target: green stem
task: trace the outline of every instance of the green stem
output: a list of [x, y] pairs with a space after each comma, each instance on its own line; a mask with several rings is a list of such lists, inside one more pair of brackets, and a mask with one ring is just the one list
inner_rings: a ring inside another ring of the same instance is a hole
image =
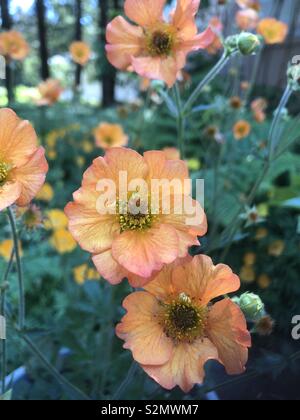
[[111, 399], [115, 401], [120, 400], [125, 390], [130, 384], [133, 379], [138, 367], [137, 363], [134, 361], [131, 366], [128, 372], [126, 377], [117, 390]]
[[90, 398], [79, 389], [71, 383], [63, 376], [59, 372], [44, 356], [35, 344], [28, 336], [19, 331], [21, 337], [28, 346], [31, 351], [40, 361], [49, 372], [49, 373], [53, 375], [61, 386], [73, 394], [74, 398], [81, 400], [90, 400]]
[[217, 63], [207, 75], [199, 84], [185, 104], [183, 108], [183, 115], [185, 116], [190, 112], [192, 107], [205, 87], [215, 78], [226, 65], [232, 55], [228, 55], [228, 52], [224, 52], [224, 53], [220, 59]]
[[184, 159], [185, 153], [185, 143], [184, 145], [185, 139], [185, 119], [183, 113], [181, 97], [178, 85], [176, 82], [174, 89], [175, 103], [176, 103], [177, 111], [177, 126], [178, 144], [178, 148], [180, 152], [181, 159]]
[[24, 285], [22, 265], [21, 260], [19, 248], [19, 238], [16, 226], [14, 215], [11, 209], [12, 208], [8, 208], [8, 215], [12, 231], [16, 261], [18, 278], [19, 288], [19, 329], [23, 331], [25, 324], [25, 300]]

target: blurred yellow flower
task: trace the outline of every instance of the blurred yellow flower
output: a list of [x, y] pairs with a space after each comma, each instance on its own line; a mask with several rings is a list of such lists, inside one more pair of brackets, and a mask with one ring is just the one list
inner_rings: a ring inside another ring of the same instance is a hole
[[190, 171], [197, 171], [201, 169], [201, 163], [199, 159], [195, 158], [192, 158], [187, 161], [187, 164]]
[[258, 240], [258, 241], [263, 239], [267, 237], [268, 235], [268, 230], [265, 228], [258, 228], [256, 232], [255, 239]]
[[49, 183], [45, 183], [42, 188], [39, 192], [36, 197], [36, 199], [42, 201], [49, 202], [53, 199], [54, 195], [54, 191], [52, 187]]
[[89, 280], [90, 281], [97, 280], [101, 279], [99, 274], [94, 268], [90, 268], [87, 264], [83, 264], [73, 269], [74, 278], [77, 284], [82, 285], [85, 281]]
[[71, 54], [73, 61], [78, 64], [82, 66], [86, 65], [90, 59], [91, 55], [91, 50], [88, 44], [84, 42], [80, 41], [74, 41], [70, 46], [69, 50]]
[[82, 148], [84, 152], [88, 154], [92, 152], [94, 148], [92, 144], [89, 140], [84, 140], [82, 143]]
[[288, 25], [274, 18], [265, 18], [259, 22], [257, 27], [257, 31], [264, 39], [267, 44], [274, 44], [283, 43], [287, 37], [289, 28]]
[[268, 251], [269, 255], [274, 257], [278, 257], [282, 255], [285, 249], [285, 242], [281, 240], [276, 240], [270, 244]]
[[124, 132], [122, 126], [116, 124], [102, 123], [94, 130], [94, 134], [97, 146], [105, 150], [115, 147], [122, 147], [128, 145], [128, 136]]
[[243, 283], [252, 283], [255, 281], [256, 275], [254, 268], [251, 266], [243, 266], [240, 273], [240, 278]]
[[25, 59], [29, 53], [29, 46], [22, 34], [16, 31], [8, 31], [0, 33], [0, 54], [12, 60], [16, 60], [21, 61]]
[[46, 219], [44, 223], [46, 229], [49, 230], [58, 230], [67, 228], [68, 224], [68, 220], [65, 214], [62, 210], [58, 209], [53, 209], [46, 212]]
[[53, 234], [50, 239], [50, 241], [51, 245], [55, 248], [58, 253], [63, 254], [71, 252], [76, 248], [77, 244], [70, 233], [65, 229], [61, 229], [55, 230]]
[[[13, 248], [14, 245], [13, 240], [9, 239], [7, 240], [5, 240], [0, 243], [0, 255], [8, 262], [10, 259]], [[22, 243], [19, 243], [19, 248], [21, 257], [23, 254], [21, 244]]]
[[85, 158], [82, 156], [78, 156], [76, 159], [77, 164], [79, 167], [83, 167], [85, 164]]
[[267, 275], [265, 274], [261, 274], [263, 275], [260, 275], [257, 281], [260, 288], [265, 289], [266, 289], [270, 286], [272, 282], [271, 278]]
[[245, 265], [245, 266], [250, 267], [248, 266], [253, 266], [256, 262], [256, 258], [257, 260], [256, 254], [252, 252], [247, 252], [249, 253], [246, 253], [243, 260]]
[[54, 150], [48, 150], [47, 152], [47, 156], [49, 160], [55, 160], [57, 156], [57, 152]]

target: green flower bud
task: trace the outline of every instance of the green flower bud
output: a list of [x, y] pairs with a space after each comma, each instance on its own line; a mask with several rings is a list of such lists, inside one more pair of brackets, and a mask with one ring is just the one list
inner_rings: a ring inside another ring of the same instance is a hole
[[288, 79], [288, 83], [290, 86], [294, 91], [299, 91], [300, 89], [300, 56], [299, 56], [297, 61], [297, 57], [296, 57], [292, 60], [295, 62], [290, 63], [288, 68], [287, 75]]
[[232, 35], [234, 36], [229, 36], [225, 39], [224, 44], [224, 46], [227, 56], [229, 56], [235, 52], [238, 51], [238, 44], [237, 46], [238, 39], [238, 35]]
[[260, 46], [261, 42], [258, 36], [254, 34], [246, 32], [242, 32], [238, 37], [237, 41], [237, 45], [240, 52], [244, 55], [248, 55], [255, 54]]
[[247, 320], [252, 321], [257, 321], [262, 318], [265, 314], [265, 306], [260, 297], [259, 296], [252, 293], [247, 292], [242, 295], [241, 295], [239, 299], [239, 303], [235, 302], [239, 305]]

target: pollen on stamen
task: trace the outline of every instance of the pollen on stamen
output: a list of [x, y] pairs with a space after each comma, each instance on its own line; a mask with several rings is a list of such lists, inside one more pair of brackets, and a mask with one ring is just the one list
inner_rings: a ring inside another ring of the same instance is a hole
[[168, 56], [172, 52], [173, 44], [173, 38], [172, 33], [171, 33], [166, 30], [157, 30], [155, 31], [149, 35], [148, 40], [147, 47], [148, 45], [148, 51], [151, 55], [155, 57], [164, 56]]
[[7, 179], [9, 171], [8, 167], [5, 163], [1, 162], [0, 163], [0, 185], [4, 183]]

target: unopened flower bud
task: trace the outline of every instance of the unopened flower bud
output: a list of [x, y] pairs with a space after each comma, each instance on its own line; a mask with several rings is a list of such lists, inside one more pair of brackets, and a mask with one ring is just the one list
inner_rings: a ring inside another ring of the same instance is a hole
[[242, 32], [238, 37], [237, 41], [237, 45], [240, 52], [244, 55], [250, 55], [256, 53], [261, 44], [261, 42], [258, 36], [249, 32]]
[[238, 35], [231, 35], [233, 36], [228, 36], [224, 42], [224, 47], [227, 54], [227, 56], [229, 56], [238, 51], [238, 44], [237, 46], [238, 40]]
[[264, 304], [261, 299], [258, 295], [251, 293], [247, 292], [242, 295], [239, 299], [238, 305], [239, 305], [247, 320], [252, 321], [257, 321], [262, 318], [265, 314], [265, 308]]
[[299, 61], [297, 61], [295, 57], [294, 61], [295, 60], [294, 64], [293, 62], [289, 65], [287, 73], [288, 81], [289, 86], [295, 91], [296, 91], [300, 90], [300, 57], [299, 55]]

